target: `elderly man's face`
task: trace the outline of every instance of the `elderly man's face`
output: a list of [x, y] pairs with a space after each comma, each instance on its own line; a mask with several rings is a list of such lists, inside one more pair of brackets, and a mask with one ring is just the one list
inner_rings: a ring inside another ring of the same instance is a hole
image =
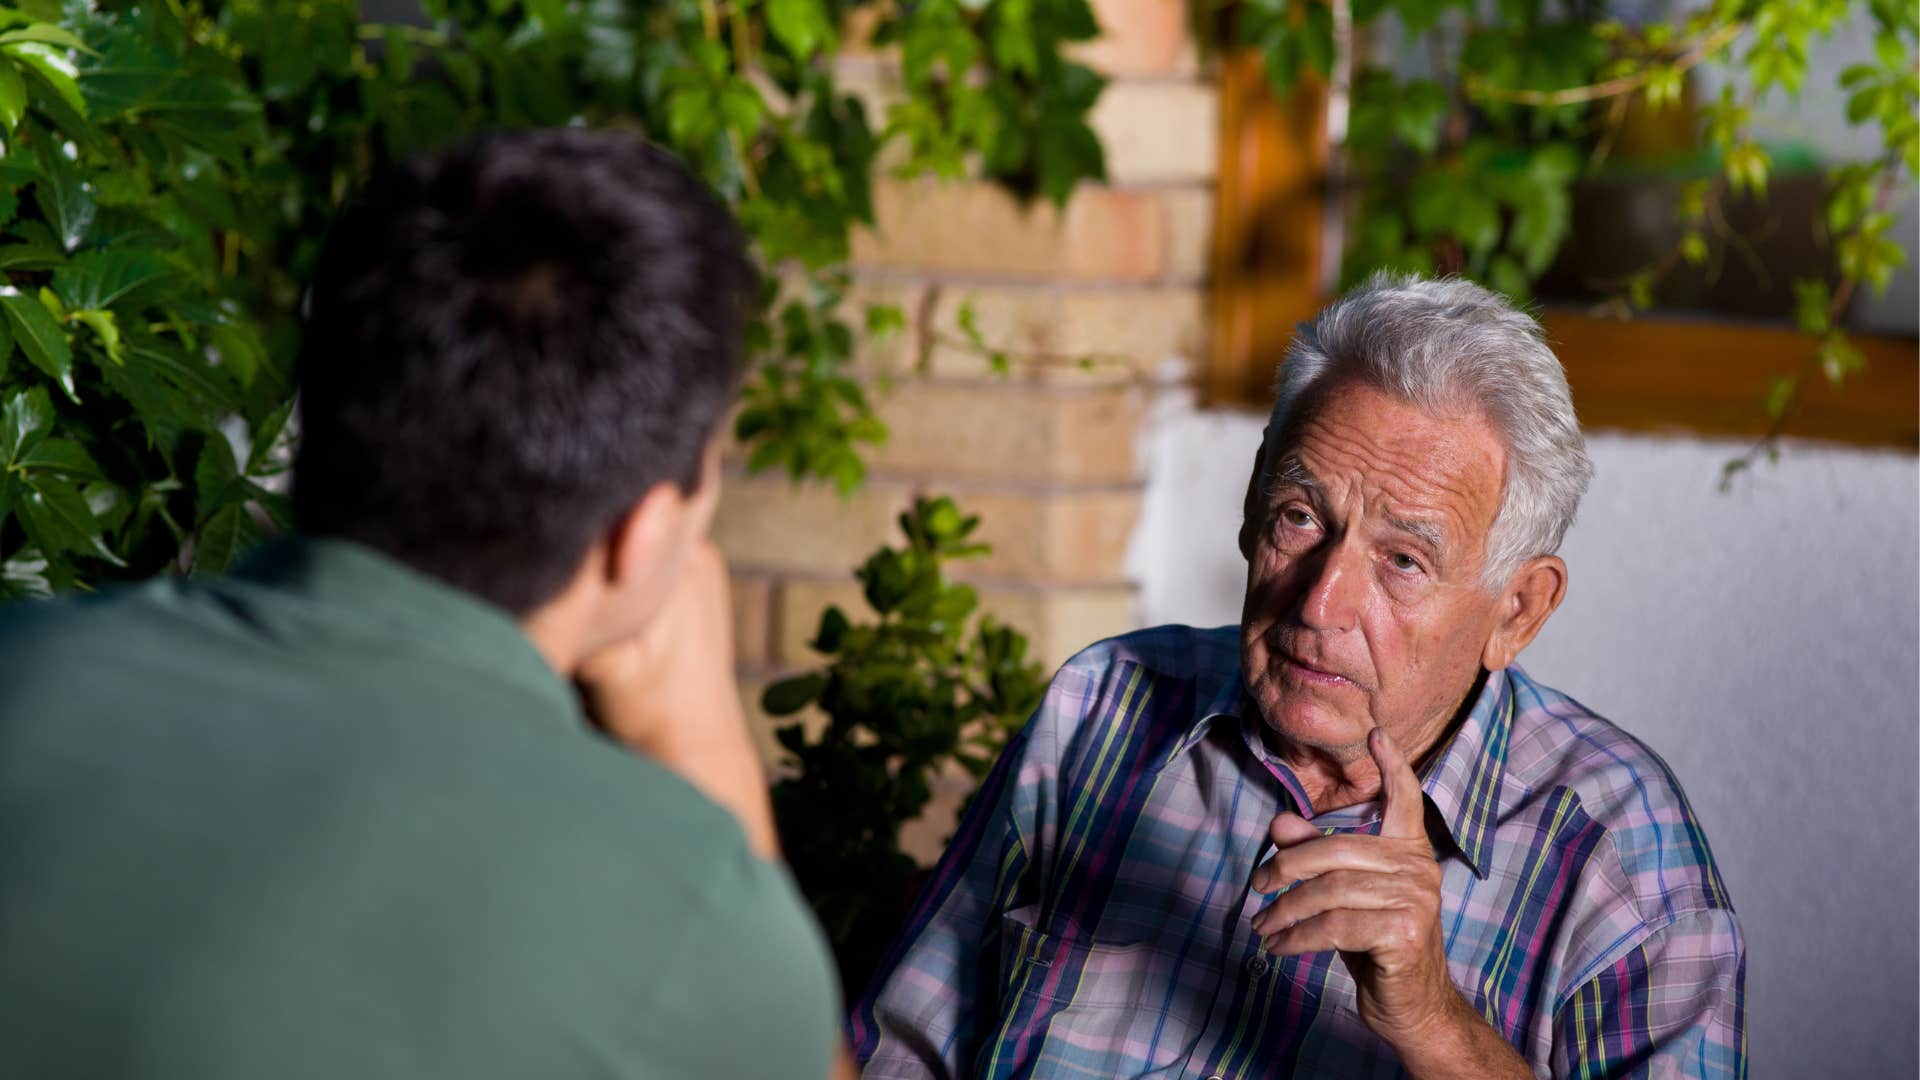
[[1347, 761], [1365, 757], [1368, 730], [1384, 726], [1404, 748], [1426, 747], [1442, 732], [1477, 678], [1485, 646], [1498, 623], [1498, 597], [1479, 587], [1488, 532], [1500, 507], [1505, 453], [1502, 443], [1477, 416], [1434, 417], [1360, 383], [1325, 386], [1303, 403], [1286, 443], [1274, 448], [1269, 492], [1263, 503], [1250, 498], [1248, 587], [1242, 622], [1242, 658], [1249, 690], [1269, 727], [1287, 743]]

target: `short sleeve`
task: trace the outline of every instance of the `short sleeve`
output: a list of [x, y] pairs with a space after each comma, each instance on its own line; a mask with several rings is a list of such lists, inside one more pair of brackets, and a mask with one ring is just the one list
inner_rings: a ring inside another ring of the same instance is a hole
[[1593, 1078], [1646, 1077], [1745, 1078], [1746, 1048], [1744, 1025], [1744, 945], [1731, 911], [1716, 908], [1683, 916], [1651, 933], [1577, 987], [1557, 1010], [1552, 1065], [1554, 1077]]

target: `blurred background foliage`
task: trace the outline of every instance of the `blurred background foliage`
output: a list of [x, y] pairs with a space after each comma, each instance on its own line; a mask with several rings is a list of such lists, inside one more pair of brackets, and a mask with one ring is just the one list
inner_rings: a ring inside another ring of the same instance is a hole
[[[1756, 449], [1769, 454], [1804, 382], [1815, 377], [1838, 383], [1864, 362], [1842, 329], [1842, 316], [1858, 288], [1884, 289], [1906, 256], [1894, 236], [1894, 201], [1920, 172], [1920, 8], [1907, 0], [1714, 0], [1698, 5], [1622, 0], [1239, 0], [1223, 8], [1203, 2], [1198, 14], [1210, 36], [1259, 51], [1274, 88], [1289, 94], [1308, 73], [1330, 86], [1334, 176], [1351, 202], [1340, 282], [1344, 288], [1379, 268], [1468, 275], [1519, 299], [1528, 299], [1570, 239], [1576, 184], [1607, 175], [1627, 142], [1660, 143], [1634, 166], [1679, 181], [1667, 203], [1674, 218], [1670, 245], [1599, 283], [1604, 307], [1623, 318], [1657, 305], [1679, 276], [1715, 277], [1730, 258], [1754, 261], [1751, 240], [1730, 212], [1737, 202], [1764, 202], [1776, 175], [1774, 153], [1756, 131], [1755, 114], [1769, 97], [1791, 100], [1823, 81], [1843, 97], [1847, 123], [1878, 131], [1877, 154], [1830, 170], [1812, 227], [1832, 266], [1795, 265], [1789, 287], [1764, 301], [1810, 336], [1806, 363], [1774, 378], [1765, 406], [1775, 427]], [[1857, 17], [1872, 23], [1872, 57], [1837, 71], [1810, 68], [1809, 46]], [[1711, 69], [1720, 92], [1696, 102], [1700, 69]], [[1730, 474], [1752, 463], [1751, 453], [1728, 464]], [[1565, 276], [1592, 275], [1590, 264]]]

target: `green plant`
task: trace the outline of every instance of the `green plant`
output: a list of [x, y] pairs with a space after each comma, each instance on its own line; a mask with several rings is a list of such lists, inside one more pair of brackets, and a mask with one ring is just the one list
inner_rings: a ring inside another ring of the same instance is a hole
[[245, 160], [266, 145], [260, 107], [223, 57], [163, 32], [137, 33], [116, 22], [66, 19], [86, 40], [52, 21], [62, 13], [45, 3], [0, 12], [0, 290], [0, 455], [0, 594], [20, 596], [193, 566], [220, 567], [255, 534], [258, 519], [283, 517], [283, 500], [266, 487], [278, 469], [271, 451], [291, 410], [284, 366], [265, 347], [258, 326], [224, 289], [235, 237], [228, 231], [229, 188], [244, 184]]
[[784, 852], [836, 950], [844, 986], [862, 987], [905, 914], [920, 868], [900, 847], [901, 825], [918, 818], [931, 800], [934, 782], [951, 761], [959, 763], [976, 781], [985, 776], [1008, 737], [1036, 707], [1045, 688], [1040, 669], [1026, 660], [1026, 638], [988, 616], [975, 619], [975, 590], [945, 580], [946, 562], [981, 555], [988, 549], [969, 540], [978, 523], [946, 498], [922, 499], [899, 518], [907, 546], [880, 549], [856, 572], [875, 619], [856, 624], [836, 606], [824, 611], [811, 647], [831, 659], [826, 669], [775, 683], [764, 692], [763, 708], [779, 717], [816, 707], [826, 720], [816, 733], [797, 721], [776, 732], [793, 772], [772, 789]]
[[[733, 204], [770, 279], [738, 434], [754, 446], [751, 465], [856, 488], [865, 475], [860, 449], [886, 437], [864, 385], [849, 371], [856, 330], [842, 314], [848, 235], [870, 219], [875, 156], [895, 139], [909, 148], [902, 171], [952, 173], [967, 159], [1016, 191], [1058, 199], [1105, 168], [1085, 119], [1102, 80], [1061, 57], [1061, 44], [1096, 32], [1085, 0], [933, 0], [888, 11], [878, 25], [902, 49], [907, 92], [880, 124], [835, 84], [831, 53], [850, 3], [839, 0], [484, 0], [424, 0], [412, 24], [364, 24], [356, 0], [24, 1], [0, 12], [0, 450], [0, 595], [31, 595], [172, 571], [219, 569], [263, 531], [286, 524], [280, 484], [292, 395], [288, 375], [302, 290], [336, 204], [373, 165], [483, 127], [580, 123], [631, 126], [682, 154]], [[866, 327], [882, 331], [899, 312], [867, 311]]]
[[[1559, 252], [1569, 229], [1572, 184], [1602, 167], [1634, 102], [1655, 113], [1678, 106], [1690, 68], [1724, 64], [1740, 77], [1697, 113], [1699, 142], [1718, 159], [1712, 173], [1686, 185], [1677, 201], [1678, 238], [1671, 250], [1622, 280], [1609, 308], [1623, 317], [1650, 306], [1660, 281], [1682, 268], [1716, 263], [1739, 239], [1726, 225], [1721, 206], [1741, 193], [1762, 197], [1768, 188], [1771, 158], [1754, 131], [1755, 108], [1768, 94], [1800, 95], [1811, 75], [1806, 47], [1863, 6], [1876, 31], [1874, 60], [1837, 73], [1850, 124], [1878, 126], [1883, 147], [1877, 158], [1831, 171], [1824, 227], [1838, 267], [1838, 281], [1810, 278], [1796, 283], [1799, 327], [1813, 338], [1804, 369], [1774, 378], [1761, 403], [1773, 425], [1753, 451], [1728, 464], [1728, 476], [1774, 448], [1809, 377], [1840, 382], [1863, 362], [1839, 325], [1839, 316], [1859, 286], [1883, 290], [1905, 255], [1889, 235], [1895, 221], [1889, 203], [1920, 171], [1920, 64], [1915, 63], [1920, 11], [1903, 0], [1714, 0], [1677, 17], [1630, 26], [1609, 18], [1606, 0], [1503, 0], [1491, 5], [1455, 0], [1241, 0], [1227, 15], [1226, 39], [1261, 51], [1272, 83], [1284, 94], [1310, 69], [1349, 92], [1350, 114], [1342, 150], [1360, 202], [1341, 278], [1347, 284], [1378, 268], [1466, 274], [1522, 299]], [[1414, 77], [1357, 59], [1356, 35], [1390, 14], [1400, 24], [1402, 53], [1428, 56], [1434, 77]]]

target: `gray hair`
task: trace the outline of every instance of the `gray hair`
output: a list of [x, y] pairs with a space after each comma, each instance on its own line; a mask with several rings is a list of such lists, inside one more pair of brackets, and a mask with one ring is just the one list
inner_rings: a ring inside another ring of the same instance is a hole
[[1498, 590], [1528, 559], [1557, 551], [1593, 474], [1562, 366], [1546, 344], [1539, 323], [1495, 293], [1463, 279], [1429, 280], [1381, 272], [1322, 311], [1310, 324], [1302, 324], [1280, 368], [1262, 472], [1265, 485], [1290, 413], [1312, 388], [1331, 381], [1353, 378], [1434, 415], [1465, 411], [1483, 416], [1505, 443], [1507, 464], [1502, 503], [1488, 536], [1481, 585]]

